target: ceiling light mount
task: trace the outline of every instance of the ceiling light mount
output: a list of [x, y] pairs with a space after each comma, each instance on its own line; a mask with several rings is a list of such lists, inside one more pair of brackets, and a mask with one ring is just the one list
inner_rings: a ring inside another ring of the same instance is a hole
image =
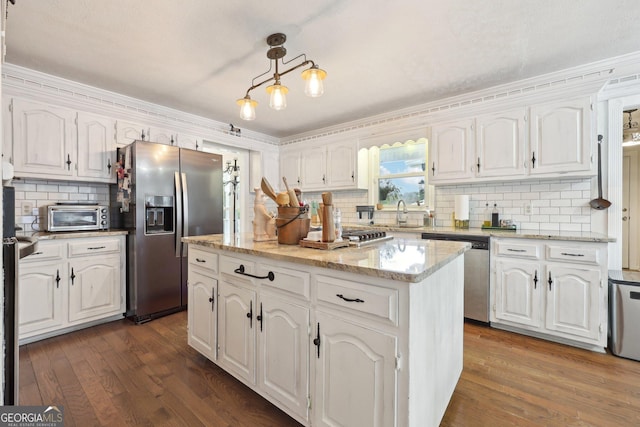
[[[301, 54], [287, 62], [283, 59], [287, 52], [283, 45], [286, 40], [286, 35], [282, 33], [275, 33], [268, 36], [266, 41], [270, 48], [267, 52], [267, 57], [270, 61], [270, 66], [267, 71], [253, 78], [251, 87], [246, 91], [245, 97], [237, 100], [236, 102], [240, 107], [240, 117], [244, 120], [251, 120], [255, 119], [255, 107], [258, 102], [250, 98], [249, 92], [256, 88], [261, 86], [266, 83], [273, 81], [266, 89], [270, 96], [270, 107], [276, 110], [281, 110], [286, 108], [286, 95], [288, 92], [288, 88], [280, 84], [280, 78], [292, 71], [305, 66], [310, 65], [310, 67], [302, 72], [302, 78], [306, 81], [305, 88], [305, 94], [311, 97], [317, 97], [323, 95], [323, 86], [322, 82], [326, 77], [326, 72], [318, 67], [312, 60], [307, 59], [305, 54]], [[288, 69], [280, 72], [279, 68], [280, 62], [284, 65], [289, 64], [299, 59], [303, 61], [295, 65]], [[273, 75], [258, 83], [255, 81], [273, 71]]]

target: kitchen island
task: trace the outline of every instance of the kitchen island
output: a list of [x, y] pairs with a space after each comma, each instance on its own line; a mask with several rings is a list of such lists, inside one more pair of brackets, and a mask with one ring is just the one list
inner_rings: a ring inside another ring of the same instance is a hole
[[189, 246], [189, 269], [188, 341], [191, 346], [304, 425], [381, 426], [438, 426], [462, 371], [463, 349], [463, 253], [470, 248], [466, 243], [403, 239], [386, 241], [368, 246], [323, 250], [266, 242], [253, 242], [250, 236], [211, 235], [182, 238]]

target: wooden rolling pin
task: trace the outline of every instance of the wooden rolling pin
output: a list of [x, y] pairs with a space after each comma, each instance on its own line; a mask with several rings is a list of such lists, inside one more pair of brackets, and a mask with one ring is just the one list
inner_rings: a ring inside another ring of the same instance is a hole
[[332, 199], [332, 192], [323, 192], [322, 195], [323, 205], [322, 210], [322, 242], [334, 242], [336, 237], [335, 232], [335, 228], [333, 212]]
[[287, 182], [286, 177], [283, 177], [283, 181], [285, 185], [287, 192], [289, 196], [289, 206], [294, 207], [300, 207], [299, 202], [295, 192], [294, 189], [290, 189]]

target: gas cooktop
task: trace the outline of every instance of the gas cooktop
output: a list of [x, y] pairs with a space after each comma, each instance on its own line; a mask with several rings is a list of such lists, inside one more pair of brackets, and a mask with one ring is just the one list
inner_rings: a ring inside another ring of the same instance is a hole
[[345, 230], [342, 234], [342, 238], [348, 241], [350, 246], [360, 247], [363, 246], [377, 243], [393, 239], [393, 236], [387, 236], [385, 231], [373, 230]]

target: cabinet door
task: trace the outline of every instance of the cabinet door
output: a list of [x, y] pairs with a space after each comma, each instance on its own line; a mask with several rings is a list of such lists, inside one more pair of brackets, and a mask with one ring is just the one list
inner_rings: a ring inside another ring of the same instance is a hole
[[[546, 329], [585, 338], [597, 340], [600, 336], [600, 308], [599, 299], [601, 295], [601, 273], [599, 269], [578, 268], [550, 265], [544, 282], [547, 291]], [[551, 278], [551, 285], [547, 282]]]
[[19, 335], [21, 339], [49, 329], [55, 329], [63, 325], [65, 318], [63, 311], [63, 280], [66, 276], [66, 271], [61, 263], [35, 263], [28, 265], [20, 263], [19, 274]]
[[202, 149], [202, 139], [196, 137], [192, 135], [182, 134], [182, 133], [176, 136], [177, 141], [177, 145], [182, 148], [184, 148], [201, 151]]
[[2, 145], [2, 155], [4, 160], [12, 164], [14, 163], [13, 156], [13, 136], [12, 113], [11, 111], [12, 107], [12, 99], [7, 97], [2, 97], [1, 101], [2, 109], [2, 134], [3, 138]]
[[142, 124], [119, 120], [118, 120], [116, 124], [116, 144], [119, 146], [125, 146], [137, 140], [148, 140], [149, 131], [148, 127], [143, 126]]
[[69, 304], [69, 321], [73, 322], [91, 318], [98, 318], [121, 313], [120, 255], [80, 257], [69, 262], [68, 270]]
[[[300, 159], [301, 155], [299, 152], [283, 151], [280, 160], [280, 165], [281, 175], [287, 178], [288, 185], [298, 187], [302, 185], [300, 173]], [[283, 183], [269, 181], [273, 187], [274, 185], [274, 189], [279, 188], [284, 188]]]
[[165, 129], [156, 127], [150, 127], [149, 132], [149, 136], [148, 141], [154, 142], [166, 145], [177, 145], [176, 138], [176, 133], [170, 130]]
[[543, 277], [544, 273], [539, 263], [531, 263], [520, 260], [506, 260], [498, 259], [496, 263], [495, 310], [495, 317], [497, 322], [504, 321], [536, 328], [541, 327], [542, 303], [543, 287], [545, 283]]
[[233, 285], [222, 280], [219, 285], [218, 308], [219, 312], [218, 319], [218, 363], [226, 370], [250, 383], [255, 385], [255, 341], [256, 317], [255, 292], [251, 290]]
[[432, 131], [431, 140], [429, 146], [429, 157], [431, 177], [430, 183], [453, 181], [464, 181], [474, 177], [474, 167], [472, 166], [473, 134], [473, 121], [469, 119], [441, 125], [432, 126]]
[[525, 174], [526, 170], [524, 163], [525, 137], [525, 109], [516, 110], [482, 116], [476, 119], [476, 159], [476, 175], [480, 177], [492, 177], [499, 176], [512, 177]]
[[315, 189], [325, 189], [327, 186], [327, 170], [326, 166], [327, 162], [326, 147], [322, 146], [323, 147], [316, 147], [305, 150], [301, 157], [301, 162], [300, 173], [303, 187], [305, 191]]
[[315, 419], [314, 426], [396, 426], [396, 375], [395, 362], [397, 341], [395, 337], [362, 327], [320, 312], [317, 316], [317, 323], [312, 334], [315, 338], [319, 328], [319, 346], [313, 347], [312, 358], [316, 361], [314, 407]]
[[104, 117], [83, 112], [79, 112], [77, 117], [78, 121], [78, 169], [77, 173], [78, 177], [87, 178], [93, 181], [101, 181], [108, 182], [115, 179], [114, 171], [115, 153], [115, 122], [111, 119]]
[[309, 309], [269, 293], [261, 293], [260, 298], [259, 309], [258, 356], [258, 386], [266, 393], [271, 396], [304, 419], [308, 417], [308, 390], [309, 342], [308, 332], [309, 326]]
[[216, 340], [217, 318], [216, 300], [217, 298], [217, 280], [206, 276], [190, 269], [188, 277], [188, 344], [212, 361], [216, 360], [216, 353], [217, 345]]
[[357, 145], [354, 141], [353, 143], [348, 143], [332, 144], [327, 147], [327, 167], [328, 183], [331, 188], [355, 188], [357, 180], [356, 171]]
[[559, 175], [574, 172], [587, 172], [587, 174], [596, 174], [591, 160], [593, 136], [591, 129], [591, 99], [587, 97], [574, 100], [555, 102], [531, 107], [530, 134], [530, 150], [528, 161], [531, 175], [548, 174]]
[[45, 176], [70, 177], [75, 174], [76, 162], [76, 138], [75, 111], [63, 108], [14, 98], [13, 105], [14, 160], [15, 176]]

